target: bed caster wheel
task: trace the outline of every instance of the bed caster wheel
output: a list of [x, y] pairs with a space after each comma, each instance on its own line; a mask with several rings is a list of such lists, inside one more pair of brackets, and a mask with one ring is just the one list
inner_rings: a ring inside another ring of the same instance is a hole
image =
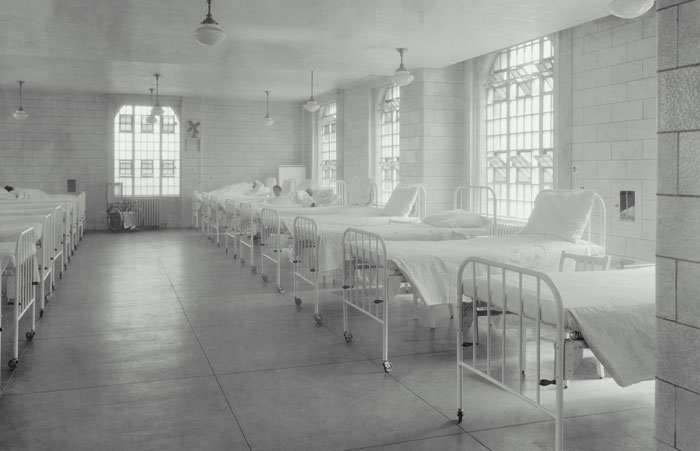
[[34, 337], [35, 333], [35, 331], [31, 330], [33, 331], [30, 331], [26, 332], [25, 336], [27, 340], [28, 341], [32, 341]]
[[300, 306], [302, 303], [302, 299], [298, 297], [296, 297], [295, 296], [294, 301], [297, 306]]
[[10, 369], [10, 370], [14, 370], [17, 366], [19, 364], [19, 360], [16, 358], [14, 358], [9, 360], [8, 365]]
[[53, 292], [56, 288], [56, 283], [54, 282], [53, 283], [52, 281], [51, 288]]
[[462, 409], [458, 409], [457, 416], [457, 422], [458, 424], [462, 423], [463, 419], [463, 413]]
[[44, 314], [44, 309], [40, 309], [40, 318], [43, 318]]
[[382, 363], [385, 373], [391, 373], [393, 366], [390, 361], [385, 361]]
[[51, 296], [50, 294], [46, 294], [44, 298], [46, 303], [49, 303], [51, 300]]
[[321, 324], [322, 322], [322, 315], [317, 313], [314, 316], [314, 318], [317, 324]]
[[221, 247], [220, 243], [217, 243], [218, 248], [222, 248]]
[[228, 253], [229, 252], [228, 248], [225, 248], [225, 253]]
[[63, 274], [62, 270], [59, 275], [59, 279], [62, 279], [63, 275]]
[[239, 261], [241, 262], [241, 266], [244, 266], [245, 264], [245, 259], [243, 258]]
[[262, 280], [265, 282], [269, 281], [268, 280], [268, 276], [266, 274], [262, 274]]
[[233, 255], [233, 259], [236, 260], [237, 259], [237, 255], [235, 252]]
[[277, 289], [278, 293], [283, 294], [285, 291], [281, 285], [277, 285]]
[[351, 343], [353, 339], [353, 335], [350, 333], [346, 331], [345, 333], [344, 331], [344, 338], [347, 343]]
[[251, 266], [251, 271], [254, 275], [257, 271], [257, 267], [255, 266]]

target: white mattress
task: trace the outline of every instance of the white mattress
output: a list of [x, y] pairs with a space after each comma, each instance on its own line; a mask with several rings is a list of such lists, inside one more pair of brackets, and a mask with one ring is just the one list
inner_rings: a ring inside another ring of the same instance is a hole
[[[466, 228], [441, 228], [423, 223], [390, 223], [386, 219], [381, 224], [377, 221], [380, 217], [367, 218], [364, 224], [351, 226], [381, 235], [385, 241], [437, 241], [463, 239], [470, 235], [478, 235], [487, 233], [486, 229]], [[344, 233], [350, 225], [346, 223], [325, 222], [323, 217], [317, 222], [319, 237], [319, 265], [321, 271], [328, 271], [343, 268], [343, 239]]]
[[[619, 385], [626, 386], [644, 380], [653, 379], [655, 372], [655, 267], [642, 268], [618, 271], [556, 272], [547, 274], [559, 291], [564, 309], [565, 326], [568, 331], [580, 331], [591, 350]], [[523, 277], [523, 313], [529, 318], [536, 319], [538, 306], [535, 278]], [[540, 301], [543, 322], [555, 326], [556, 312], [554, 297], [547, 285], [541, 282]], [[518, 277], [515, 273], [506, 274], [506, 287], [509, 311], [519, 311]], [[498, 307], [503, 307], [502, 275], [491, 277], [491, 300]], [[477, 278], [477, 297], [482, 300], [488, 299], [488, 285], [485, 275]], [[473, 296], [473, 277], [465, 276], [463, 293], [468, 296]]]
[[457, 274], [459, 267], [466, 258], [476, 256], [504, 263], [508, 263], [542, 271], [557, 271], [562, 250], [573, 253], [595, 255], [602, 254], [602, 249], [596, 244], [584, 241], [573, 243], [552, 236], [535, 234], [492, 237], [480, 237], [468, 240], [434, 242], [416, 241], [391, 241], [386, 243], [389, 269], [399, 273], [408, 280], [421, 299], [428, 305], [454, 302], [457, 298]]
[[[16, 241], [8, 241], [4, 242], [0, 242], [0, 274], [4, 273], [4, 271], [12, 269], [16, 263], [15, 256], [16, 258]], [[34, 264], [34, 280], [38, 280], [38, 270]], [[36, 257], [36, 248], [32, 246], [30, 257]]]
[[10, 241], [14, 242], [19, 235], [25, 230], [32, 227], [37, 240], [43, 236], [43, 217], [39, 218], [35, 217], [29, 217], [32, 219], [20, 219], [5, 221], [3, 217], [0, 216], [0, 242]]

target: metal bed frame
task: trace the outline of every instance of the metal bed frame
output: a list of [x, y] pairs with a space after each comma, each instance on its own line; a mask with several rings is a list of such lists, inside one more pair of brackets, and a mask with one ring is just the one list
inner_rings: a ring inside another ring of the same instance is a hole
[[256, 229], [253, 215], [252, 204], [244, 202], [240, 204], [240, 231], [238, 240], [239, 246], [239, 251], [241, 254], [241, 265], [245, 265], [246, 261], [243, 252], [243, 246], [250, 250], [250, 266], [253, 273], [257, 271], [254, 258], [254, 237], [256, 233]]
[[31, 341], [35, 335], [36, 323], [36, 283], [35, 276], [37, 267], [36, 250], [36, 243], [33, 238], [34, 232], [31, 227], [21, 233], [17, 238], [14, 257], [15, 261], [14, 271], [15, 281], [14, 316], [13, 320], [14, 326], [13, 358], [8, 363], [9, 368], [14, 370], [19, 363], [19, 322], [31, 308], [31, 329], [25, 333], [26, 341]]
[[[293, 265], [294, 299], [297, 306], [303, 302], [299, 295], [297, 278], [310, 285], [314, 290], [314, 318], [318, 324], [322, 322], [322, 315], [319, 310], [320, 287], [318, 282], [319, 248], [319, 242], [318, 225], [315, 218], [301, 216], [294, 219], [294, 239], [292, 261]], [[418, 184], [419, 188], [415, 206], [414, 214], [421, 219], [425, 216], [426, 208], [426, 190], [422, 184]], [[373, 185], [372, 195], [376, 195], [376, 185]]]
[[222, 220], [221, 222], [223, 212], [218, 202], [218, 198], [215, 196], [210, 196], [209, 201], [209, 224], [210, 230], [214, 230], [209, 237], [210, 240], [219, 247], [221, 247], [220, 240], [220, 231]]
[[201, 195], [198, 190], [194, 190], [192, 194], [192, 202], [191, 209], [192, 219], [195, 230], [199, 228], [199, 212], [201, 205], [200, 199]]
[[236, 206], [236, 202], [232, 199], [226, 199], [224, 205], [223, 219], [225, 226], [224, 238], [225, 248], [225, 252], [229, 253], [229, 238], [233, 241], [232, 249], [233, 259], [237, 258], [239, 245], [238, 241], [240, 237], [240, 218]]
[[261, 263], [260, 261], [261, 274], [263, 281], [267, 282], [269, 276], [265, 271], [265, 259], [270, 260], [275, 264], [276, 274], [276, 288], [279, 293], [283, 293], [284, 290], [281, 284], [281, 268], [282, 252], [288, 241], [288, 237], [287, 233], [282, 233], [281, 230], [279, 216], [277, 210], [265, 208], [261, 210], [260, 233], [260, 237]]
[[[463, 399], [464, 369], [475, 374], [522, 399], [539, 410], [555, 419], [555, 451], [563, 451], [563, 394], [587, 345], [580, 333], [565, 328], [565, 312], [561, 294], [557, 286], [546, 273], [522, 267], [471, 256], [463, 262], [458, 271], [457, 291], [459, 300], [464, 295], [471, 297], [471, 316], [474, 322], [471, 328], [471, 342], [466, 341], [464, 328], [469, 327], [460, 321], [457, 330], [458, 403], [457, 420], [461, 424], [463, 417]], [[515, 315], [518, 342], [517, 389], [507, 384], [506, 335], [508, 329], [508, 314]], [[524, 392], [526, 373], [526, 331], [534, 320], [536, 347], [535, 357], [536, 365], [534, 397]], [[542, 296], [543, 288], [549, 289], [553, 297], [555, 308], [554, 340], [541, 336], [543, 325], [551, 329], [551, 325], [544, 324], [542, 318]], [[530, 318], [524, 314], [523, 279], [534, 279], [536, 287], [537, 318]], [[491, 337], [493, 327], [490, 319], [497, 314], [501, 316], [499, 328], [501, 332], [500, 355], [500, 378], [491, 367], [493, 343]], [[550, 380], [541, 378], [543, 364], [541, 351], [542, 341], [554, 342], [554, 379]], [[486, 316], [487, 320], [485, 369], [477, 366], [477, 350], [479, 346], [478, 316]], [[609, 257], [584, 257], [562, 252], [560, 271], [566, 257], [572, 258], [578, 263], [599, 265], [606, 270], [609, 264]], [[555, 410], [549, 409], [542, 404], [541, 387], [555, 384]], [[517, 275], [517, 295], [515, 299], [508, 299], [506, 274]], [[494, 307], [492, 293], [492, 280], [501, 286], [502, 299], [500, 304]], [[476, 281], [481, 273], [486, 279], [488, 293], [479, 292]], [[471, 362], [464, 359], [464, 347], [472, 347]], [[464, 277], [472, 281], [470, 292], [464, 293]], [[595, 361], [599, 379], [605, 375], [602, 365]], [[460, 302], [460, 319], [465, 317], [465, 302]], [[479, 303], [481, 310], [476, 310]]]
[[[352, 337], [347, 326], [347, 306], [349, 305], [361, 311], [382, 324], [383, 330], [383, 353], [384, 362], [388, 362], [388, 325], [387, 316], [382, 317], [378, 316], [372, 304], [379, 300], [385, 304], [388, 299], [390, 286], [398, 286], [408, 282], [400, 273], [387, 270], [388, 260], [385, 241], [380, 235], [358, 229], [348, 228], [343, 239], [343, 254], [345, 282], [343, 286], [344, 326], [346, 341], [351, 341]], [[595, 194], [591, 216], [584, 232], [589, 241], [596, 239], [605, 252], [605, 227], [606, 217], [604, 201], [599, 195]], [[383, 287], [383, 299], [377, 296], [377, 289], [367, 290], [364, 285], [356, 286], [354, 273], [359, 269], [363, 270], [361, 279], [376, 280], [377, 286]], [[521, 231], [518, 226], [511, 229], [502, 228], [500, 236], [511, 230], [515, 233]], [[598, 219], [598, 227], [594, 232], [593, 217]], [[434, 328], [434, 319], [431, 307], [431, 328]], [[417, 305], [417, 297], [414, 292], [414, 312]], [[453, 306], [448, 303], [450, 310], [450, 317], [453, 317]], [[391, 369], [390, 362], [388, 371], [385, 363], [384, 368], [388, 373]], [[385, 307], [387, 314], [389, 307]]]
[[201, 230], [202, 234], [209, 238], [210, 227], [209, 226], [209, 211], [210, 207], [209, 204], [211, 196], [207, 193], [203, 192], [201, 195], [201, 218], [200, 222]]

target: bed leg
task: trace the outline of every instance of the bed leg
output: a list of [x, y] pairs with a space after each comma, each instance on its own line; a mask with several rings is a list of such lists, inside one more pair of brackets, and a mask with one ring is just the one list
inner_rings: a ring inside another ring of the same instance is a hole
[[434, 315], [433, 308], [435, 306], [431, 306], [429, 307], [430, 323], [430, 327], [431, 329], [435, 329], [436, 328]]
[[417, 313], [418, 305], [418, 298], [416, 293], [414, 291], [413, 296], [413, 306], [414, 320], [417, 320], [418, 318], [418, 311]]
[[454, 317], [454, 310], [453, 305], [452, 303], [448, 303], [448, 307], [449, 311], [450, 319], [453, 319]]
[[596, 359], [596, 371], [599, 378], [602, 379], [605, 377], [605, 369], [601, 362]]

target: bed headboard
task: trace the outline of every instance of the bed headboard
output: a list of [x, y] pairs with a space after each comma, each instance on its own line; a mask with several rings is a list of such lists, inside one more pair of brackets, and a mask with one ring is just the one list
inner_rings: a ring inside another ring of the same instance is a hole
[[497, 224], [497, 201], [495, 193], [493, 189], [487, 186], [471, 185], [461, 185], [454, 190], [453, 199], [453, 208], [467, 211], [484, 215], [491, 218], [493, 224]]

